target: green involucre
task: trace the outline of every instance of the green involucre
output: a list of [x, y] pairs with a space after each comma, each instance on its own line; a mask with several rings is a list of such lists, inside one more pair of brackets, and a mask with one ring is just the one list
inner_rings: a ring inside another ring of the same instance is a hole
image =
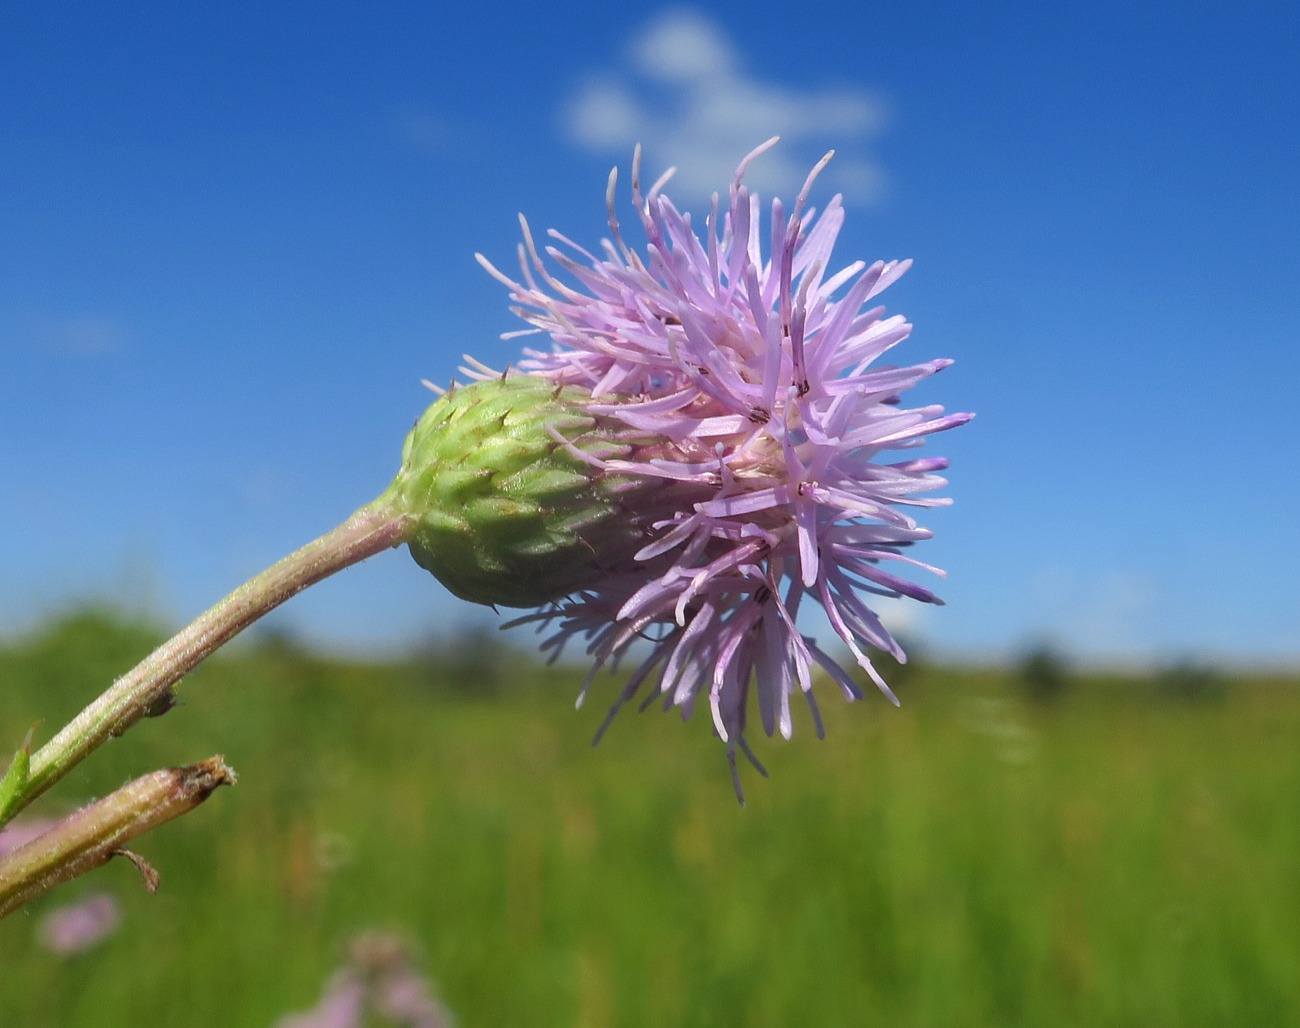
[[405, 441], [402, 468], [386, 495], [419, 521], [407, 543], [415, 560], [458, 596], [479, 603], [516, 607], [538, 606], [587, 585], [635, 544], [635, 519], [625, 517], [620, 502], [628, 484], [577, 458], [555, 435], [583, 451], [601, 459], [624, 455], [631, 447], [617, 439], [617, 429], [587, 412], [590, 394], [578, 387], [559, 388], [546, 380], [521, 374], [455, 388], [427, 409]]

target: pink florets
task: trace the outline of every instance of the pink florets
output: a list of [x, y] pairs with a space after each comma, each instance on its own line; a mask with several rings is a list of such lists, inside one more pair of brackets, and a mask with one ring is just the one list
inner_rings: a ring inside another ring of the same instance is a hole
[[941, 406], [899, 409], [898, 394], [950, 364], [944, 359], [901, 368], [875, 362], [910, 333], [911, 324], [867, 303], [907, 270], [910, 261], [856, 263], [828, 276], [828, 262], [845, 214], [837, 195], [818, 218], [804, 206], [828, 155], [813, 169], [787, 217], [780, 199], [771, 203], [769, 261], [763, 257], [759, 200], [742, 182], [746, 165], [774, 140], [741, 161], [723, 217], [715, 195], [702, 239], [662, 191], [667, 175], [641, 195], [638, 150], [632, 164], [632, 198], [648, 241], [644, 258], [624, 242], [614, 210], [616, 171], [606, 193], [612, 234], [599, 258], [554, 232], [545, 254], [577, 283], [576, 288], [549, 273], [525, 224], [520, 283], [481, 263], [510, 289], [514, 312], [553, 340], [551, 350], [527, 350], [520, 371], [591, 390], [591, 409], [644, 434], [641, 450], [627, 459], [598, 462], [605, 474], [661, 481], [666, 488], [643, 544], [597, 585], [519, 620], [552, 626], [546, 646], [557, 654], [570, 638], [585, 637], [596, 669], [621, 657], [636, 640], [652, 639], [650, 652], [632, 673], [609, 716], [653, 678], [652, 693], [689, 714], [699, 696], [707, 694], [717, 732], [726, 742], [737, 790], [736, 749], [755, 761], [743, 737], [751, 687], [765, 732], [791, 735], [790, 695], [802, 691], [822, 731], [812, 692], [812, 666], [819, 665], [854, 699], [860, 689], [834, 659], [795, 627], [802, 603], [821, 605], [837, 635], [884, 693], [897, 702], [867, 653], [873, 647], [905, 660], [904, 653], [862, 597], [866, 593], [940, 603], [932, 592], [885, 571], [883, 564], [909, 563], [941, 573], [902, 554], [903, 548], [932, 534], [897, 508], [946, 505], [949, 500], [916, 498], [945, 484], [943, 457], [877, 462], [884, 452], [919, 447], [925, 436], [967, 422], [971, 414], [944, 415]]

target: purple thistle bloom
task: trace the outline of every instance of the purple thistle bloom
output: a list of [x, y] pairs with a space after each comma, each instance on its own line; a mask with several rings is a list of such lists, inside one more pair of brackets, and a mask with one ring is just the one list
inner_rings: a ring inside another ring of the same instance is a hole
[[901, 408], [898, 394], [950, 364], [944, 359], [904, 367], [878, 362], [912, 327], [869, 302], [906, 271], [910, 261], [855, 263], [831, 275], [829, 258], [845, 215], [838, 195], [818, 218], [805, 203], [830, 153], [813, 168], [789, 213], [774, 199], [765, 259], [759, 200], [743, 182], [745, 168], [773, 139], [740, 162], [725, 212], [715, 194], [702, 238], [662, 191], [667, 174], [642, 195], [639, 147], [632, 166], [632, 199], [649, 244], [643, 257], [624, 241], [614, 206], [617, 171], [611, 173], [607, 194], [611, 234], [598, 257], [555, 232], [545, 254], [576, 286], [549, 271], [524, 221], [520, 283], [478, 258], [508, 289], [520, 318], [551, 337], [551, 350], [527, 350], [520, 371], [590, 391], [589, 413], [618, 422], [639, 440], [629, 455], [605, 460], [574, 447], [570, 451], [600, 474], [636, 482], [634, 514], [647, 528], [636, 549], [609, 563], [600, 581], [517, 621], [552, 631], [543, 646], [556, 657], [570, 640], [581, 636], [595, 662], [581, 695], [601, 666], [616, 664], [638, 640], [652, 639], [650, 651], [633, 671], [600, 731], [643, 686], [688, 717], [700, 696], [707, 696], [715, 729], [725, 743], [738, 797], [737, 749], [765, 774], [744, 739], [751, 690], [764, 732], [791, 735], [790, 695], [804, 694], [820, 737], [824, 731], [812, 691], [814, 666], [823, 668], [851, 700], [862, 696], [851, 676], [796, 623], [808, 603], [822, 606], [835, 632], [883, 693], [898, 702], [868, 656], [871, 648], [907, 658], [863, 597], [871, 594], [941, 603], [933, 593], [885, 569], [903, 563], [943, 574], [902, 552], [931, 533], [898, 508], [944, 506], [949, 500], [917, 497], [944, 485], [944, 457], [880, 460], [887, 452], [917, 448], [926, 436], [968, 422], [970, 413], [944, 415], [941, 406]]

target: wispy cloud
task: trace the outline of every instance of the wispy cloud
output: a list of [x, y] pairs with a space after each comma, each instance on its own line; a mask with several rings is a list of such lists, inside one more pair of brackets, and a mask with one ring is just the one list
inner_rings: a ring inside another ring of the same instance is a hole
[[1131, 570], [1110, 569], [1084, 573], [1060, 567], [1041, 569], [1033, 584], [1033, 593], [1041, 629], [1051, 638], [1061, 640], [1073, 651], [1113, 657], [1149, 656], [1159, 649], [1162, 640], [1156, 635], [1161, 591], [1158, 583], [1152, 576]]
[[872, 597], [872, 606], [883, 624], [891, 634], [906, 641], [926, 638], [932, 607], [909, 599], [890, 599], [882, 597]]
[[427, 154], [443, 155], [453, 151], [458, 137], [463, 135], [449, 119], [427, 106], [411, 106], [394, 115], [394, 125], [397, 137], [409, 147]]
[[865, 150], [887, 120], [882, 98], [857, 84], [822, 89], [802, 89], [749, 72], [734, 43], [717, 23], [689, 8], [670, 10], [651, 21], [628, 43], [626, 70], [597, 72], [580, 84], [561, 114], [568, 138], [594, 152], [625, 161], [634, 143], [644, 144], [651, 171], [676, 165], [675, 192], [700, 196], [725, 189], [741, 156], [772, 135], [780, 135], [784, 143], [751, 167], [746, 180], [764, 192], [797, 190], [810, 166], [829, 148], [838, 152], [827, 174], [827, 181], [859, 203], [879, 197], [884, 175]]
[[37, 333], [40, 341], [47, 349], [66, 356], [77, 357], [92, 357], [116, 353], [124, 349], [129, 339], [130, 334], [126, 326], [118, 320], [110, 317], [77, 317], [47, 321], [42, 324]]

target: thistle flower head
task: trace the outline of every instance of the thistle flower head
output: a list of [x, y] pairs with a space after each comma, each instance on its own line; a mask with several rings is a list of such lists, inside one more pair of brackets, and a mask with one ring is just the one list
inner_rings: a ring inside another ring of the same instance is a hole
[[[606, 192], [611, 236], [597, 256], [552, 231], [555, 244], [540, 252], [525, 222], [518, 281], [478, 258], [509, 290], [517, 314], [551, 341], [550, 348], [526, 350], [515, 379], [549, 383], [566, 412], [545, 434], [607, 497], [625, 497], [583, 525], [618, 517], [631, 532], [603, 532], [580, 574], [567, 576], [541, 609], [513, 623], [536, 623], [548, 634], [543, 646], [557, 656], [572, 639], [583, 640], [596, 669], [619, 662], [638, 640], [651, 639], [607, 717], [643, 691], [688, 715], [703, 697], [727, 749], [738, 794], [735, 753], [742, 752], [760, 768], [745, 739], [753, 697], [764, 732], [792, 734], [791, 695], [803, 694], [823, 734], [812, 686], [819, 666], [852, 699], [861, 695], [852, 677], [797, 622], [808, 605], [819, 605], [860, 667], [894, 700], [870, 658], [872, 649], [906, 657], [864, 598], [872, 594], [938, 603], [936, 595], [889, 570], [918, 563], [904, 551], [931, 534], [903, 510], [949, 503], [919, 496], [942, 486], [943, 457], [891, 457], [971, 418], [932, 406], [905, 408], [899, 394], [950, 364], [943, 359], [902, 367], [882, 359], [912, 328], [871, 301], [908, 268], [910, 261], [856, 262], [832, 272], [831, 251], [845, 216], [838, 195], [817, 218], [806, 202], [815, 179], [830, 155], [815, 167], [789, 210], [776, 199], [765, 230], [758, 197], [744, 184], [745, 168], [772, 140], [741, 162], [725, 205], [715, 196], [702, 233], [662, 192], [667, 176], [642, 192], [639, 149], [632, 165], [632, 201], [648, 244], [642, 254], [626, 243], [615, 209], [616, 171]], [[581, 442], [565, 427], [575, 416], [598, 426], [604, 449]]]

